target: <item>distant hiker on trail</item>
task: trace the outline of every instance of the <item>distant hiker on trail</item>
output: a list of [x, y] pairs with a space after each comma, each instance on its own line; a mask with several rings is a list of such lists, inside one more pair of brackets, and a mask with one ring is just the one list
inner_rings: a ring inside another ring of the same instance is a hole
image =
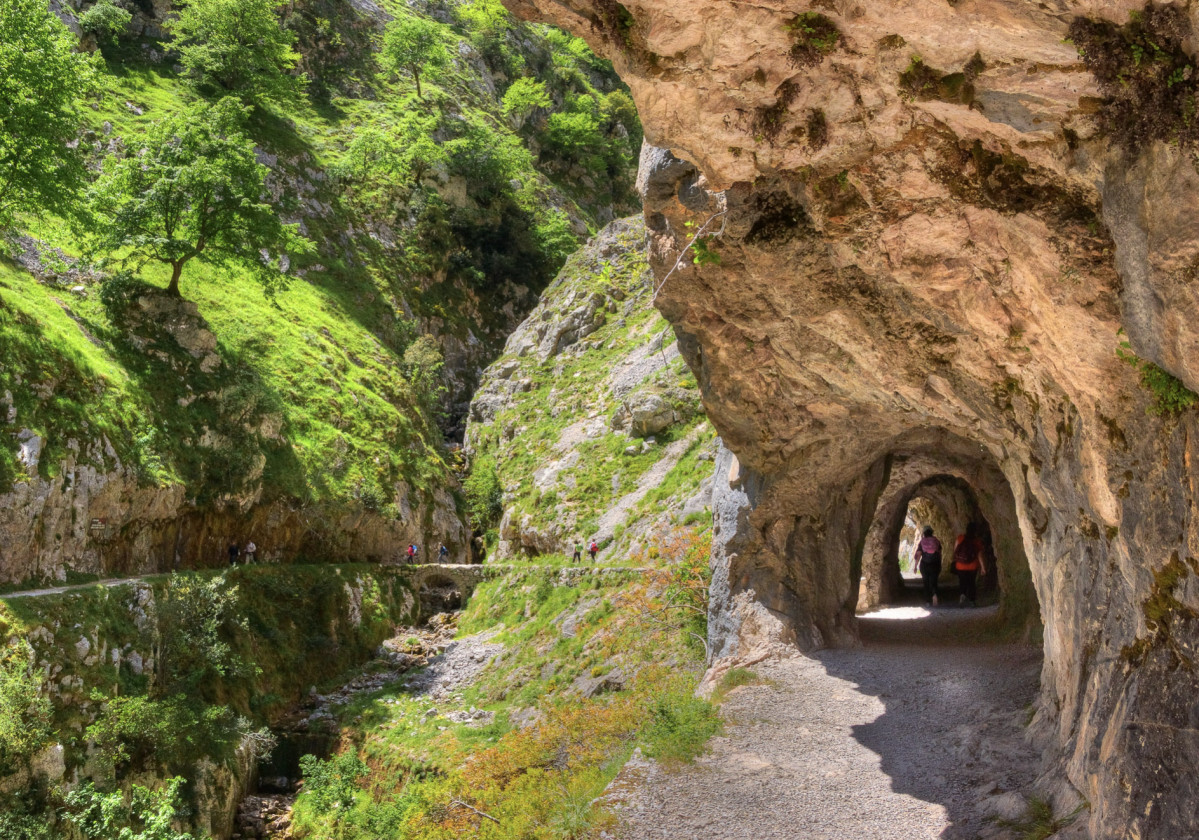
[[961, 594], [959, 602], [963, 605], [977, 606], [977, 579], [980, 573], [986, 575], [986, 570], [982, 540], [978, 536], [978, 526], [972, 522], [967, 528], [966, 534], [958, 543], [954, 551], [952, 570], [959, 577]]
[[406, 556], [409, 563], [413, 562], [415, 558], [415, 544], [408, 544], [406, 551]]
[[914, 554], [914, 559], [918, 570], [921, 575], [926, 606], [937, 606], [939, 602], [938, 580], [942, 566], [942, 544], [935, 536], [932, 528], [926, 526], [923, 530], [923, 537], [918, 544]]
[[235, 541], [230, 543], [228, 548], [229, 562], [229, 566], [236, 566], [239, 553], [239, 545]]
[[574, 545], [572, 560], [572, 562], [577, 563], [581, 562], [581, 559], [583, 550], [583, 546], [582, 542], [576, 541]]
[[449, 551], [445, 544], [441, 542], [438, 554], [439, 558], [439, 562], [445, 562], [449, 555]]
[[589, 552], [591, 559], [593, 563], [595, 562], [597, 553], [599, 549], [597, 542], [593, 539], [590, 543], [589, 548]]
[[256, 544], [251, 540], [246, 545], [244, 549], [245, 561], [246, 565], [254, 563], [255, 555], [257, 548]]

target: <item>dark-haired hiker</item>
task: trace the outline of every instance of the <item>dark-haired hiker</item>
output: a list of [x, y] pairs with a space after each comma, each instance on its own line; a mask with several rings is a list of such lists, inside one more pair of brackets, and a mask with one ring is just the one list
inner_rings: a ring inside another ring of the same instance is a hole
[[589, 548], [589, 552], [591, 560], [594, 564], [599, 548], [597, 542], [593, 539], [590, 543]]
[[581, 562], [581, 560], [583, 549], [583, 543], [576, 541], [574, 545], [572, 560], [572, 562], [577, 563]]
[[932, 527], [924, 527], [923, 532], [923, 537], [918, 544], [914, 554], [918, 569], [922, 579], [925, 604], [930, 607], [938, 605], [939, 599], [938, 579], [942, 569], [942, 544], [934, 535]]
[[229, 562], [229, 566], [235, 566], [240, 552], [238, 543], [234, 542], [230, 543], [228, 548]]
[[961, 595], [959, 601], [963, 605], [977, 606], [977, 579], [980, 573], [986, 574], [983, 545], [977, 534], [977, 528], [972, 522], [968, 527], [964, 538], [960, 541], [955, 549], [953, 559], [953, 572], [959, 576]]
[[444, 543], [441, 543], [439, 549], [439, 562], [445, 563], [450, 551], [448, 550]]

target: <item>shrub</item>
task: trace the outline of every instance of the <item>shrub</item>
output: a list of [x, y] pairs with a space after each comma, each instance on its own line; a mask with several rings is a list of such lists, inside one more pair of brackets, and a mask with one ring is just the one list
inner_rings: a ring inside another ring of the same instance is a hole
[[1141, 359], [1132, 352], [1130, 343], [1126, 340], [1120, 342], [1116, 352], [1118, 357], [1124, 362], [1139, 371], [1141, 375], [1141, 385], [1152, 394], [1154, 401], [1147, 409], [1148, 413], [1158, 416], [1176, 415], [1194, 407], [1199, 403], [1199, 395], [1192, 391], [1180, 380], [1154, 363]]
[[650, 708], [651, 720], [642, 732], [643, 750], [649, 756], [665, 763], [688, 763], [704, 752], [708, 740], [720, 732], [722, 725], [716, 707], [711, 703], [679, 689], [653, 701]]
[[88, 840], [192, 840], [192, 835], [176, 831], [172, 825], [180, 816], [179, 795], [184, 779], [178, 777], [167, 780], [165, 788], [152, 790], [137, 784], [132, 785], [128, 794], [118, 791], [111, 793], [101, 793], [89, 782], [65, 795], [66, 808], [62, 815]]
[[836, 50], [842, 39], [839, 29], [828, 17], [815, 12], [806, 12], [794, 17], [786, 26], [792, 37], [793, 44], [789, 52], [789, 58], [792, 64], [798, 68], [815, 66], [820, 64], [826, 56]]
[[229, 584], [224, 574], [211, 578], [179, 573], [173, 575], [159, 609], [160, 647], [156, 693], [159, 698], [174, 693], [190, 693], [218, 677], [247, 673], [253, 667], [242, 660], [226, 640], [233, 632], [246, 630], [247, 622], [239, 607], [237, 586]]
[[85, 32], [115, 42], [119, 36], [125, 32], [132, 18], [132, 13], [118, 6], [110, 0], [100, 0], [79, 17], [78, 22], [81, 29]]
[[306, 755], [300, 758], [300, 767], [304, 782], [304, 797], [309, 799], [318, 814], [324, 814], [334, 809], [346, 810], [353, 806], [360, 779], [367, 774], [369, 767], [357, 757], [356, 753], [346, 752], [327, 760], [322, 760], [313, 755]]
[[41, 748], [48, 741], [51, 710], [50, 701], [41, 694], [42, 680], [40, 671], [36, 668], [32, 650], [27, 642], [17, 642], [0, 649], [0, 774], [15, 769]]
[[469, 475], [462, 484], [467, 500], [468, 515], [475, 530], [485, 530], [498, 520], [503, 511], [503, 491], [494, 461], [490, 458], [477, 458]]
[[1130, 12], [1129, 22], [1122, 27], [1108, 21], [1076, 18], [1070, 26], [1069, 35], [1086, 65], [1098, 82], [1106, 100], [1098, 115], [1099, 126], [1119, 145], [1133, 152], [1154, 141], [1169, 141], [1192, 147], [1199, 138], [1199, 122], [1196, 118], [1199, 75], [1183, 44], [1192, 36], [1192, 27], [1186, 11], [1179, 5], [1156, 5], [1150, 1], [1142, 11]]

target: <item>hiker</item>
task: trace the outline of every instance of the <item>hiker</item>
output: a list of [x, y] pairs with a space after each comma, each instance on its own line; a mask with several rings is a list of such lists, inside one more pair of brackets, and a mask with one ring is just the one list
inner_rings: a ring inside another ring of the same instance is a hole
[[414, 544], [408, 544], [406, 551], [406, 556], [409, 563], [413, 562], [415, 555], [415, 548]]
[[253, 564], [257, 548], [256, 544], [251, 540], [246, 545], [243, 552], [245, 556], [245, 564]]
[[597, 542], [593, 539], [590, 543], [589, 548], [589, 552], [591, 560], [593, 563], [595, 562], [597, 553], [599, 549]]
[[420, 549], [419, 545], [414, 543], [412, 546], [412, 555], [414, 561], [416, 559]]
[[925, 603], [927, 607], [937, 606], [939, 602], [938, 580], [942, 566], [942, 544], [934, 535], [933, 527], [926, 526], [923, 530], [923, 537], [919, 542], [914, 553], [914, 561], [922, 579]]
[[229, 561], [229, 566], [236, 566], [239, 553], [239, 547], [237, 541], [232, 541], [229, 545], [228, 549]]
[[438, 556], [440, 562], [444, 563], [449, 555], [449, 551], [445, 544], [441, 542], [439, 549]]
[[958, 543], [953, 556], [952, 571], [958, 576], [961, 594], [959, 604], [977, 607], [977, 579], [980, 573], [986, 575], [983, 542], [978, 536], [978, 526], [974, 523], [970, 523], [964, 536]]
[[573, 551], [572, 562], [577, 563], [581, 562], [581, 559], [583, 550], [583, 546], [582, 542], [576, 540]]

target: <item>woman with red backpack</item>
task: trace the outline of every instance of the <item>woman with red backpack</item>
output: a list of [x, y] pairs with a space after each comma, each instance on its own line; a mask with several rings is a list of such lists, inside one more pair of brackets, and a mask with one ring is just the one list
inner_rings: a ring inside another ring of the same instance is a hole
[[959, 539], [953, 555], [952, 571], [958, 576], [961, 595], [959, 601], [963, 605], [977, 606], [977, 580], [979, 575], [987, 572], [985, 563], [983, 542], [978, 535], [978, 526], [974, 523], [969, 523], [964, 538]]

